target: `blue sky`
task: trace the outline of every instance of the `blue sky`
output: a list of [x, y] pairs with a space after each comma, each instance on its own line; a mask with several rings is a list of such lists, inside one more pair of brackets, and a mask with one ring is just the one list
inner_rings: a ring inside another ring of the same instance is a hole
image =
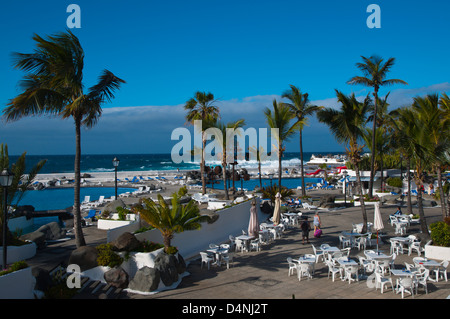
[[[361, 56], [379, 55], [385, 58], [396, 57], [396, 63], [388, 77], [404, 79], [410, 85], [382, 88], [381, 95], [391, 92], [389, 101], [392, 107], [408, 104], [414, 96], [437, 92], [450, 92], [448, 54], [450, 47], [448, 39], [450, 2], [442, 0], [417, 1], [387, 0], [259, 1], [248, 0], [234, 1], [137, 1], [28, 0], [3, 3], [0, 18], [2, 28], [0, 58], [0, 110], [20, 92], [16, 86], [23, 74], [11, 67], [11, 52], [30, 53], [34, 48], [32, 34], [47, 35], [62, 31], [66, 28], [67, 6], [73, 2], [81, 7], [81, 29], [72, 29], [83, 45], [85, 56], [84, 80], [86, 87], [93, 85], [105, 67], [127, 82], [117, 93], [112, 103], [104, 105], [104, 113], [96, 128], [82, 131], [82, 153], [168, 153], [177, 142], [169, 140], [172, 130], [185, 124], [183, 105], [197, 91], [211, 91], [218, 99], [223, 121], [229, 121], [244, 117], [250, 127], [265, 127], [263, 108], [271, 106], [273, 98], [278, 98], [292, 83], [308, 94], [313, 103], [335, 107], [335, 89], [364, 96], [371, 91], [367, 87], [346, 85], [346, 81], [360, 73], [355, 64], [361, 61]], [[0, 142], [7, 143], [12, 155], [26, 151], [30, 154], [74, 154], [74, 127], [71, 121], [41, 117], [23, 119], [19, 121], [0, 125]], [[325, 126], [312, 119], [304, 134], [304, 150], [308, 152], [344, 151], [343, 147], [336, 142]], [[381, 29], [368, 29], [366, 7], [373, 2], [381, 7]], [[298, 151], [298, 136], [288, 144], [288, 151]]]

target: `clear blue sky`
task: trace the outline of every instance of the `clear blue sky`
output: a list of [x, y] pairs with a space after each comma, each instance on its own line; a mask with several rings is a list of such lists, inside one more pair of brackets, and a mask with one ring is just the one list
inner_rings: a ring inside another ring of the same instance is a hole
[[[221, 1], [217, 0], [161, 1], [72, 0], [34, 1], [26, 0], [3, 2], [0, 17], [2, 28], [0, 58], [0, 111], [11, 98], [19, 94], [17, 84], [23, 74], [11, 67], [11, 52], [30, 53], [34, 48], [32, 34], [47, 35], [66, 30], [67, 5], [73, 3], [81, 6], [81, 29], [73, 29], [83, 46], [86, 55], [84, 76], [86, 88], [93, 85], [104, 67], [128, 82], [117, 93], [113, 102], [104, 106], [104, 114], [96, 128], [82, 132], [82, 153], [168, 153], [176, 142], [170, 140], [171, 130], [185, 124], [182, 106], [197, 90], [212, 92], [219, 100], [224, 121], [245, 117], [250, 127], [266, 127], [262, 115], [263, 109], [293, 84], [308, 92], [312, 101], [333, 107], [336, 88], [346, 93], [365, 95], [371, 90], [360, 86], [349, 86], [345, 82], [360, 71], [354, 66], [364, 56], [376, 54], [385, 58], [396, 57], [396, 63], [388, 77], [408, 81], [409, 86], [396, 86], [383, 89], [382, 94], [391, 91], [391, 106], [406, 104], [413, 96], [437, 92], [450, 92], [449, 35], [450, 25], [450, 2], [443, 0], [418, 1], [414, 0], [379, 0], [265, 1], [261, 0]], [[44, 118], [31, 118], [0, 125], [0, 142], [7, 143], [12, 154], [27, 152], [31, 154], [74, 154], [74, 129], [71, 122]], [[305, 131], [304, 151], [343, 151], [324, 126], [312, 119]], [[381, 7], [381, 29], [368, 29], [366, 7], [373, 2]], [[288, 151], [298, 151], [296, 136], [288, 146]]]

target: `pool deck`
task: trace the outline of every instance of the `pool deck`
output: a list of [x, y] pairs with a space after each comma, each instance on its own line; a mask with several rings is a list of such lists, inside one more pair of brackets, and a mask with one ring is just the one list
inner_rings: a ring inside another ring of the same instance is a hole
[[[179, 299], [182, 306], [190, 300], [247, 300], [263, 302], [264, 300], [315, 299], [401, 299], [401, 294], [396, 294], [390, 289], [381, 294], [379, 289], [369, 288], [365, 279], [349, 284], [338, 279], [334, 282], [328, 278], [328, 269], [322, 261], [316, 264], [314, 278], [298, 280], [296, 276], [288, 276], [288, 268], [287, 257], [297, 258], [306, 253], [313, 253], [311, 243], [317, 247], [324, 243], [339, 247], [338, 235], [342, 232], [350, 230], [352, 223], [360, 223], [362, 219], [360, 206], [332, 211], [319, 210], [322, 223], [323, 236], [318, 239], [310, 235], [311, 244], [301, 245], [301, 232], [298, 226], [294, 226], [286, 231], [282, 237], [265, 246], [258, 252], [236, 253], [233, 266], [228, 269], [224, 266], [213, 266], [208, 270], [204, 265], [202, 269], [200, 259], [190, 259], [187, 270], [190, 274], [183, 279], [177, 289], [164, 291], [152, 295], [126, 294], [124, 299], [151, 299], [164, 300]], [[74, 239], [63, 242], [50, 244], [33, 258], [28, 261], [31, 266], [39, 266], [49, 270], [62, 261], [67, 260], [75, 246]], [[439, 282], [428, 282], [428, 295], [421, 288], [414, 298], [408, 295], [404, 299], [447, 299], [450, 295], [450, 283], [440, 279]], [[106, 241], [106, 231], [97, 229], [94, 225], [84, 228], [85, 239], [88, 245], [96, 246]], [[385, 228], [380, 232], [385, 238], [394, 237], [394, 229], [388, 222], [388, 216], [395, 211], [395, 207], [382, 207], [381, 212]], [[428, 225], [442, 219], [440, 207], [424, 208]], [[396, 268], [404, 268], [404, 262], [412, 263], [412, 258], [418, 255], [414, 252], [413, 256], [399, 255], [395, 261]], [[373, 220], [373, 206], [366, 207], [369, 222]], [[419, 226], [411, 226], [407, 235], [420, 232]], [[380, 244], [380, 250], [389, 253], [390, 243]], [[353, 248], [350, 257], [364, 254], [356, 248]], [[314, 211], [302, 210], [306, 214], [314, 214]], [[418, 208], [413, 208], [415, 214]], [[205, 243], [206, 250], [209, 243]]]

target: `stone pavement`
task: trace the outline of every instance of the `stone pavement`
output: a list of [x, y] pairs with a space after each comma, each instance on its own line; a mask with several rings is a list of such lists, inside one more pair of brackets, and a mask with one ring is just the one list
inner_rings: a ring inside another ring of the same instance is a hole
[[[317, 247], [324, 243], [339, 246], [338, 236], [340, 232], [351, 230], [352, 223], [359, 223], [362, 219], [360, 207], [354, 207], [335, 211], [320, 211], [324, 235], [318, 239], [313, 237], [311, 232], [310, 244], [303, 245], [301, 241], [301, 232], [297, 225], [283, 233], [283, 237], [263, 247], [262, 251], [237, 253], [234, 260], [234, 265], [228, 269], [224, 266], [212, 266], [209, 271], [205, 266], [201, 269], [201, 259], [190, 260], [187, 271], [191, 274], [184, 278], [177, 289], [160, 292], [152, 295], [128, 295], [129, 298], [138, 299], [228, 299], [232, 300], [247, 299], [353, 299], [401, 299], [401, 294], [394, 294], [391, 289], [386, 289], [382, 295], [379, 289], [369, 288], [366, 280], [350, 283], [341, 281], [338, 277], [334, 282], [327, 278], [328, 269], [322, 261], [316, 265], [314, 277], [310, 279], [303, 278], [299, 281], [296, 275], [288, 277], [288, 268], [287, 257], [297, 258], [301, 255], [314, 252], [311, 243]], [[413, 299], [446, 299], [450, 294], [450, 282], [441, 281], [428, 283], [428, 295], [421, 288]], [[387, 221], [389, 215], [394, 212], [395, 208], [381, 208], [385, 228], [382, 232], [387, 237], [394, 236], [394, 229]], [[412, 258], [418, 254], [414, 252], [411, 256], [405, 255], [399, 255], [395, 261], [395, 265], [400, 269], [404, 267], [404, 261], [412, 263]], [[427, 222], [431, 222], [440, 218], [440, 209], [426, 209]], [[379, 245], [380, 250], [389, 253], [390, 243]], [[368, 220], [373, 222], [373, 208], [367, 208]], [[364, 254], [356, 248], [353, 248], [350, 257]], [[413, 226], [408, 233], [419, 232], [418, 226]], [[411, 299], [410, 295], [405, 295], [405, 299]]]
[[[301, 232], [297, 225], [286, 231], [281, 238], [263, 247], [261, 252], [236, 253], [233, 266], [228, 269], [224, 266], [220, 267], [212, 266], [209, 271], [206, 267], [200, 268], [200, 259], [189, 260], [188, 271], [190, 275], [183, 278], [178, 288], [149, 295], [128, 294], [124, 298], [131, 299], [166, 299], [195, 300], [218, 299], [228, 300], [251, 299], [359, 299], [401, 299], [401, 294], [395, 294], [389, 289], [382, 294], [377, 290], [368, 287], [366, 279], [351, 283], [343, 282], [338, 278], [335, 282], [327, 278], [328, 270], [325, 264], [321, 262], [316, 265], [314, 278], [298, 280], [296, 276], [288, 276], [288, 268], [287, 257], [297, 258], [301, 255], [314, 252], [311, 245], [301, 245]], [[323, 236], [317, 239], [310, 235], [310, 242], [317, 247], [324, 243], [335, 246], [339, 245], [338, 235], [343, 231], [350, 231], [353, 223], [362, 223], [361, 211], [358, 206], [334, 211], [319, 211], [322, 223]], [[75, 246], [74, 239], [64, 242], [51, 244], [27, 262], [33, 267], [39, 266], [50, 270], [60, 263], [66, 261]], [[437, 282], [428, 282], [428, 295], [421, 288], [414, 299], [446, 299], [450, 294], [450, 282], [441, 281]], [[94, 246], [106, 242], [106, 232], [98, 229], [94, 226], [83, 228], [87, 244]], [[395, 211], [395, 207], [382, 207], [381, 211], [385, 228], [381, 233], [386, 238], [394, 236], [394, 229], [388, 222], [388, 216]], [[425, 213], [428, 225], [435, 221], [441, 220], [441, 213], [440, 208], [425, 208]], [[413, 257], [418, 255], [414, 252], [413, 256], [399, 255], [395, 261], [395, 265], [399, 268], [403, 268], [405, 261], [411, 263]], [[367, 206], [368, 221], [373, 221], [373, 207]], [[380, 244], [380, 250], [389, 253], [390, 243]], [[409, 229], [408, 234], [420, 232], [419, 226], [413, 226]], [[363, 255], [362, 251], [353, 248], [350, 256]], [[304, 214], [310, 215], [312, 220], [314, 212], [302, 210]], [[405, 299], [413, 299], [408, 294]]]

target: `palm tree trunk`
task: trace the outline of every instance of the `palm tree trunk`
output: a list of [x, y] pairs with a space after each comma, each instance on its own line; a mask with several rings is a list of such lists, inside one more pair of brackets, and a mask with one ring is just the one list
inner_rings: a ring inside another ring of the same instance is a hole
[[81, 223], [80, 198], [80, 168], [81, 146], [81, 118], [75, 118], [76, 136], [76, 148], [74, 168], [75, 179], [74, 192], [74, 205], [73, 209], [74, 223], [76, 243], [77, 248], [86, 245], [86, 244], [82, 230]]
[[412, 200], [411, 187], [411, 183], [410, 166], [411, 166], [409, 157], [406, 157], [406, 161], [407, 179], [408, 186], [407, 201], [407, 210], [409, 215], [413, 214], [412, 207]]
[[228, 192], [226, 176], [226, 154], [224, 151], [223, 155], [222, 164], [223, 178], [224, 188], [225, 196], [226, 200], [229, 200], [229, 196]]
[[375, 171], [375, 167], [376, 147], [375, 138], [376, 134], [377, 118], [377, 105], [378, 89], [379, 88], [375, 87], [374, 94], [374, 114], [373, 121], [372, 142], [372, 149], [371, 164], [371, 168], [369, 186], [369, 198], [373, 197], [373, 187]]
[[258, 161], [258, 165], [259, 179], [260, 189], [262, 189], [262, 183], [261, 168], [261, 162], [259, 158]]
[[302, 139], [302, 130], [299, 130], [299, 134], [300, 138], [299, 137], [300, 154], [300, 158], [301, 164], [300, 162], [301, 169], [302, 187], [302, 197], [305, 197], [306, 195], [305, 185], [304, 176], [304, 171], [303, 156]]
[[417, 187], [418, 185], [417, 191], [418, 195], [417, 196], [417, 201], [419, 213], [419, 218], [421, 226], [422, 233], [424, 234], [428, 234], [428, 229], [424, 213], [423, 205], [422, 186], [422, 181], [418, 178], [416, 176], [415, 180]]
[[353, 164], [355, 168], [355, 173], [357, 182], [357, 186], [360, 194], [359, 198], [360, 198], [361, 209], [363, 218], [363, 225], [361, 233], [366, 233], [367, 231], [367, 214], [365, 208], [365, 204], [363, 194], [362, 185], [360, 177], [359, 167], [357, 163], [353, 163]]
[[280, 144], [279, 157], [278, 159], [279, 163], [279, 168], [278, 185], [279, 192], [281, 193], [281, 187], [282, 171], [282, 155], [281, 142]]
[[173, 236], [169, 235], [170, 236], [166, 235], [163, 235], [163, 239], [164, 251], [167, 252], [167, 250], [171, 245], [171, 240]]
[[443, 189], [442, 180], [442, 173], [441, 166], [439, 165], [437, 165], [437, 169], [438, 185], [439, 192], [441, 204], [442, 214], [443, 219], [445, 219], [447, 213], [445, 199], [445, 194]]
[[206, 187], [205, 168], [205, 162], [204, 157], [206, 141], [204, 135], [204, 131], [202, 134], [202, 147], [201, 166], [201, 170], [202, 188], [202, 195], [205, 195], [206, 193]]

